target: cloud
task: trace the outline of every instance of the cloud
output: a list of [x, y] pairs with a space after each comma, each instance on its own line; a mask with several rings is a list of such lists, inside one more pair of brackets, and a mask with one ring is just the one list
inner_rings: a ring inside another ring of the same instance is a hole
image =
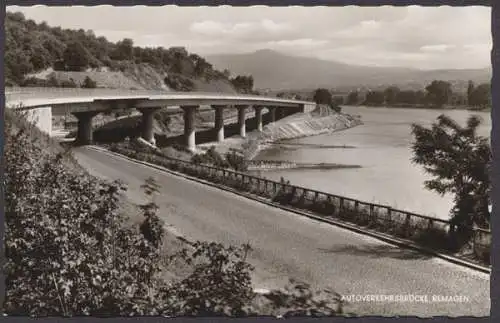
[[273, 41], [267, 42], [267, 45], [271, 47], [290, 47], [295, 48], [299, 47], [302, 48], [311, 49], [319, 47], [321, 47], [328, 44], [329, 42], [328, 40], [316, 39], [306, 38], [303, 38], [299, 39], [287, 40]]
[[100, 6], [94, 7], [52, 7], [42, 6], [22, 7], [8, 6], [7, 11], [22, 11], [29, 18], [68, 28], [94, 29], [97, 36], [105, 36], [114, 41], [127, 37], [132, 38], [135, 44], [142, 46], [185, 46], [189, 50], [202, 55], [217, 53], [228, 53], [247, 52], [265, 48], [285, 50], [289, 53], [362, 65], [404, 66], [422, 68], [443, 68], [447, 67], [464, 68], [484, 67], [490, 64], [491, 37], [490, 26], [490, 7], [393, 7], [389, 6], [377, 7], [274, 7], [258, 6], [241, 8], [229, 6], [211, 7], [180, 7], [174, 6], [152, 7], [143, 6], [129, 7]]
[[443, 44], [438, 44], [436, 45], [425, 45], [420, 47], [420, 50], [424, 52], [445, 52], [451, 49], [453, 49], [457, 47], [455, 45]]
[[218, 22], [220, 21], [207, 20], [192, 23], [189, 29], [192, 33], [199, 34], [206, 36], [219, 37], [245, 37], [253, 34], [266, 33], [270, 33], [276, 36], [282, 33], [291, 31], [294, 29], [287, 23], [278, 23], [268, 19], [264, 19], [257, 22], [248, 22], [228, 23]]

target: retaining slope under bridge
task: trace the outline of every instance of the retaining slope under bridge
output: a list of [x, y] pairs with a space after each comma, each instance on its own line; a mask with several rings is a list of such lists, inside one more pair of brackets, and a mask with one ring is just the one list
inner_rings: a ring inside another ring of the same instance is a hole
[[[194, 143], [193, 112], [198, 106], [211, 106], [218, 110], [231, 106], [242, 107], [239, 117], [241, 128], [241, 135], [245, 135], [245, 107], [252, 106], [258, 109], [263, 107], [280, 109], [280, 117], [290, 113], [311, 111], [315, 107], [315, 103], [307, 101], [302, 101], [252, 95], [198, 92], [176, 92], [112, 89], [34, 88], [5, 88], [6, 108], [14, 108], [27, 111], [27, 115], [42, 130], [50, 134], [52, 129], [52, 113], [63, 114], [72, 113], [79, 119], [79, 128], [78, 135], [83, 142], [90, 142], [92, 138], [91, 121], [93, 116], [103, 111], [133, 109], [137, 109], [143, 113], [145, 129], [144, 136], [147, 141], [152, 141], [152, 133], [148, 126], [152, 119], [152, 112], [162, 108], [183, 108], [185, 112], [187, 145], [191, 147]], [[218, 127], [224, 129], [219, 121]], [[223, 131], [221, 137], [219, 132], [219, 139], [223, 138]]]

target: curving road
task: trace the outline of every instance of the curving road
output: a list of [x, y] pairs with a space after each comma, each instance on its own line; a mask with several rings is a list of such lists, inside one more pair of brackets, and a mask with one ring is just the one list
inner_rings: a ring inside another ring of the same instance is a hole
[[127, 195], [132, 202], [143, 203], [143, 194], [140, 186], [147, 177], [154, 176], [161, 186], [160, 211], [166, 222], [174, 226], [177, 231], [189, 239], [211, 240], [231, 244], [251, 243], [253, 250], [250, 255], [250, 261], [256, 268], [254, 280], [256, 287], [268, 289], [282, 286], [291, 277], [304, 280], [314, 287], [330, 287], [342, 295], [426, 295], [429, 301], [433, 295], [462, 297], [462, 302], [394, 302], [360, 301], [347, 303], [345, 310], [359, 315], [474, 316], [488, 316], [490, 307], [489, 288], [489, 275], [477, 272], [408, 250], [401, 249], [368, 237], [324, 223], [319, 222], [198, 183], [86, 147], [80, 147], [73, 151], [79, 162], [93, 174], [106, 179], [122, 179], [129, 187]]

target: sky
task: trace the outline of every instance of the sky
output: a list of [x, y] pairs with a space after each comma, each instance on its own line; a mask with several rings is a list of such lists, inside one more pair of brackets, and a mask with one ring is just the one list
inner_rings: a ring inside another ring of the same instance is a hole
[[8, 6], [7, 11], [22, 11], [27, 18], [40, 22], [45, 21], [50, 25], [64, 28], [92, 30], [98, 36], [103, 36], [114, 42], [130, 37], [137, 46], [164, 47], [183, 46], [189, 51], [202, 55], [225, 53], [244, 53], [264, 49], [270, 49], [293, 55], [312, 57], [358, 65], [381, 66], [402, 66], [424, 69], [459, 68], [482, 68], [490, 66], [491, 34], [491, 9], [486, 7], [392, 7], [388, 6], [380, 7], [267, 7], [263, 6], [245, 7], [178, 7], [174, 6], [152, 7], [143, 6], [127, 7], [100, 6], [92, 7], [73, 6], [65, 7], [51, 7], [38, 5], [30, 7]]

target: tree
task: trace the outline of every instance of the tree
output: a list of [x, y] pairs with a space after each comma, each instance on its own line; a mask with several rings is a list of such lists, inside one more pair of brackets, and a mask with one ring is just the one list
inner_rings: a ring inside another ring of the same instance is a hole
[[449, 103], [453, 106], [463, 106], [467, 105], [468, 100], [466, 95], [465, 93], [455, 92], [457, 93], [452, 93], [451, 97], [450, 95]]
[[4, 59], [5, 61], [6, 72], [6, 76], [12, 79], [17, 82], [21, 82], [23, 79], [25, 74], [29, 73], [33, 70], [33, 66], [30, 60], [29, 55], [28, 57], [24, 51], [6, 51]]
[[435, 80], [425, 88], [427, 92], [427, 96], [429, 100], [429, 102], [434, 104], [439, 107], [441, 107], [445, 104], [448, 103], [452, 95], [451, 84], [445, 81], [439, 81]]
[[81, 87], [84, 88], [96, 88], [97, 86], [96, 82], [93, 80], [88, 76], [86, 76], [83, 83]]
[[126, 38], [121, 41], [117, 42], [116, 45], [115, 49], [112, 54], [112, 58], [118, 60], [132, 60], [134, 56], [134, 53], [133, 40], [128, 38]]
[[417, 99], [416, 92], [411, 90], [404, 90], [406, 91], [402, 91], [398, 92], [395, 99], [397, 103], [408, 104], [415, 104], [417, 103]]
[[243, 93], [251, 93], [253, 89], [254, 84], [254, 80], [252, 76], [251, 75], [247, 76], [239, 75], [234, 78], [230, 80], [232, 84], [238, 92]]
[[343, 105], [345, 103], [345, 99], [347, 99], [343, 96], [339, 95], [338, 96], [334, 96], [332, 97], [333, 103], [339, 105]]
[[317, 104], [322, 104], [331, 105], [332, 103], [332, 95], [328, 89], [323, 88], [320, 88], [316, 89], [313, 95], [313, 99], [316, 103]]
[[88, 51], [85, 49], [81, 43], [77, 41], [72, 41], [74, 42], [69, 43], [63, 54], [63, 58], [66, 68], [71, 71], [83, 71], [88, 67], [90, 59]]
[[474, 85], [474, 84], [470, 79], [468, 83], [467, 94], [468, 104], [471, 104], [471, 96], [474, 91], [475, 86]]
[[43, 69], [51, 65], [51, 56], [47, 49], [42, 46], [42, 44], [37, 44], [33, 46], [32, 46], [30, 50], [31, 51], [30, 55], [31, 59], [31, 62], [35, 71], [38, 71]]
[[426, 93], [424, 91], [420, 90], [415, 92], [415, 103], [420, 104], [422, 104], [426, 103]]
[[349, 93], [347, 98], [347, 102], [346, 104], [350, 105], [354, 105], [358, 104], [359, 100], [359, 93], [358, 91], [354, 91]]
[[395, 86], [392, 86], [385, 89], [384, 93], [385, 97], [385, 101], [387, 105], [392, 105], [396, 103], [397, 101], [397, 97], [400, 90], [399, 88]]
[[374, 105], [378, 106], [379, 105], [383, 105], [385, 101], [385, 97], [384, 92], [380, 91], [371, 91], [367, 93], [366, 98], [364, 104], [369, 105]]
[[490, 217], [489, 208], [491, 201], [489, 196], [490, 190], [489, 168], [491, 157], [491, 152], [488, 139], [477, 135], [477, 129], [481, 122], [478, 116], [472, 116], [468, 119], [466, 127], [462, 127], [449, 117], [441, 114], [429, 129], [417, 124], [412, 124], [412, 133], [415, 139], [412, 148], [414, 155], [412, 162], [422, 166], [434, 178], [425, 182], [425, 187], [442, 195], [449, 193], [454, 195], [454, 206], [450, 212], [452, 225], [457, 227], [450, 230], [459, 243], [463, 243], [470, 238], [472, 226], [488, 227]]
[[472, 106], [477, 107], [477, 106], [484, 107], [491, 105], [491, 85], [488, 83], [483, 83], [474, 88], [470, 94], [469, 97], [468, 103]]

